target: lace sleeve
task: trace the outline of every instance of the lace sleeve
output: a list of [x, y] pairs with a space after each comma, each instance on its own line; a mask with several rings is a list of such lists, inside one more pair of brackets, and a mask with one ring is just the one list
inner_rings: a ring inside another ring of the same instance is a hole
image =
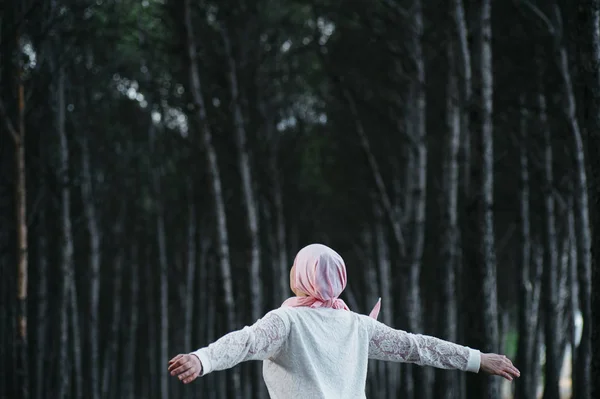
[[480, 352], [475, 350], [430, 336], [413, 334], [400, 330], [395, 330], [380, 322], [373, 321], [370, 338], [369, 349], [369, 358], [374, 359], [409, 363], [445, 369], [456, 369], [465, 371], [478, 372], [480, 364]]
[[251, 326], [247, 326], [240, 330], [229, 333], [207, 347], [198, 350], [192, 353], [200, 358], [203, 368], [203, 376], [213, 371], [228, 369], [244, 361], [253, 360], [263, 360], [275, 356], [283, 345], [287, 337], [289, 330], [287, 325], [280, 316], [271, 312]]

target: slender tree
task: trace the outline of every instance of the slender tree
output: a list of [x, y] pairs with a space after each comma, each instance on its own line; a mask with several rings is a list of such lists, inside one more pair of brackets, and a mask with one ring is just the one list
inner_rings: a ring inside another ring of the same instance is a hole
[[[227, 328], [233, 330], [237, 327], [236, 314], [232, 283], [230, 253], [227, 223], [220, 171], [217, 159], [217, 154], [213, 142], [211, 127], [207, 119], [207, 115], [200, 78], [198, 58], [196, 52], [197, 47], [192, 22], [191, 2], [187, 0], [184, 3], [184, 12], [187, 52], [189, 64], [190, 83], [197, 119], [200, 126], [203, 144], [206, 155], [208, 172], [210, 177], [211, 187], [215, 209], [215, 214], [217, 230], [219, 262], [222, 275], [224, 297], [227, 310]], [[241, 382], [239, 369], [234, 369], [232, 373], [234, 394], [237, 399], [241, 398]]]
[[61, 226], [62, 230], [61, 245], [61, 278], [59, 330], [59, 359], [57, 373], [59, 384], [57, 397], [65, 398], [71, 385], [70, 371], [68, 367], [69, 361], [68, 351], [69, 347], [69, 321], [68, 314], [71, 285], [73, 281], [73, 258], [74, 248], [71, 217], [71, 199], [69, 173], [69, 164], [70, 160], [65, 121], [66, 116], [65, 91], [65, 71], [61, 65], [55, 70], [58, 75], [54, 90], [54, 96], [56, 107], [56, 125], [59, 141], [60, 164], [58, 170], [58, 179], [61, 184]]
[[[2, 101], [0, 99], [0, 118], [4, 119], [4, 123], [8, 132], [13, 140], [15, 148], [16, 174], [15, 197], [17, 224], [17, 303], [18, 349], [18, 363], [17, 374], [19, 378], [20, 395], [25, 399], [29, 398], [28, 346], [27, 313], [28, 263], [28, 250], [27, 241], [28, 237], [27, 212], [25, 148], [25, 92], [22, 62], [17, 64], [17, 126], [14, 126], [9, 117]], [[16, 36], [17, 49], [21, 46], [19, 32]]]
[[[449, 40], [447, 47], [449, 63], [446, 102], [447, 134], [446, 138], [443, 177], [444, 201], [445, 205], [444, 214], [444, 242], [443, 261], [440, 261], [440, 310], [440, 337], [452, 342], [456, 342], [458, 336], [457, 331], [456, 267], [458, 246], [458, 204], [459, 175], [458, 154], [460, 145], [461, 119], [459, 104], [459, 91], [456, 67], [456, 59], [453, 40]], [[455, 377], [452, 373], [445, 372], [439, 373], [440, 381], [440, 398], [453, 399], [458, 398], [458, 385]]]
[[540, 116], [540, 125], [542, 130], [544, 151], [543, 161], [544, 167], [544, 185], [545, 235], [546, 257], [545, 261], [543, 290], [544, 314], [544, 332], [546, 353], [544, 395], [544, 399], [558, 399], [560, 395], [559, 384], [560, 365], [559, 360], [559, 334], [560, 328], [558, 316], [558, 298], [559, 292], [558, 281], [559, 277], [558, 268], [558, 252], [556, 232], [555, 215], [553, 157], [550, 128], [547, 119], [545, 94], [540, 90], [538, 101]]
[[99, 399], [100, 392], [99, 377], [100, 358], [99, 355], [99, 307], [100, 285], [101, 243], [100, 230], [98, 224], [96, 204], [93, 192], [93, 184], [89, 144], [88, 132], [84, 131], [80, 140], [81, 152], [81, 168], [82, 174], [81, 187], [81, 191], [88, 231], [90, 247], [89, 254], [90, 275], [89, 300], [89, 329], [88, 337], [90, 352], [90, 361], [89, 372], [90, 390], [92, 399]]
[[[580, 244], [578, 257], [585, 256], [579, 262], [580, 303], [584, 319], [582, 340], [577, 352], [578, 368], [574, 374], [576, 378], [574, 398], [594, 398], [600, 396], [600, 236], [598, 228], [600, 224], [600, 212], [595, 211], [600, 204], [600, 158], [588, 155], [590, 179], [590, 192], [594, 222], [593, 237], [588, 241], [590, 245], [586, 247], [586, 242]], [[582, 128], [587, 137], [588, 154], [596, 154], [600, 149], [600, 115], [597, 111], [600, 105], [600, 0], [582, 0], [576, 2], [576, 27], [575, 44], [577, 48], [580, 83], [582, 94]], [[587, 196], [587, 183], [585, 171], [580, 169], [584, 155], [584, 145], [574, 132], [577, 154], [577, 168], [578, 176], [575, 194], [577, 198], [578, 242], [586, 239], [587, 203], [586, 210], [582, 208], [582, 194]], [[587, 374], [588, 360], [591, 360], [590, 382], [585, 385]], [[588, 253], [591, 248], [592, 269], [588, 272], [586, 262], [589, 258]], [[568, 110], [575, 112], [574, 107]]]

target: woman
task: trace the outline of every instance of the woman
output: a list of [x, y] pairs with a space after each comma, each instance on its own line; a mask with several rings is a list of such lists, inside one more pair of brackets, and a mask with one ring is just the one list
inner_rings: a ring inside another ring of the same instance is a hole
[[276, 399], [304, 398], [325, 399], [338, 398], [342, 399], [365, 398], [365, 389], [368, 359], [376, 359], [475, 372], [482, 371], [511, 380], [521, 374], [504, 355], [482, 354], [478, 351], [435, 338], [393, 329], [376, 320], [380, 305], [379, 301], [369, 317], [351, 312], [339, 296], [346, 286], [346, 267], [340, 255], [324, 245], [312, 244], [300, 250], [295, 259], [290, 275], [290, 286], [296, 296], [286, 300], [280, 308], [268, 313], [253, 325], [228, 334], [206, 347], [189, 354], [181, 354], [170, 360], [168, 371], [186, 384], [213, 371], [228, 369], [246, 360], [262, 360], [264, 379], [271, 398]]

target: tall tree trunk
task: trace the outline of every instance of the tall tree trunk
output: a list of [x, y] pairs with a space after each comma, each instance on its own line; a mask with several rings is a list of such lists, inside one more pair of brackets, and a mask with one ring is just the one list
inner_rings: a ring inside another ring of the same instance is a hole
[[530, 323], [532, 327], [534, 340], [531, 356], [532, 360], [531, 383], [529, 386], [528, 398], [538, 398], [538, 388], [541, 377], [541, 373], [542, 369], [539, 364], [541, 361], [540, 355], [543, 342], [543, 324], [541, 316], [543, 275], [544, 267], [544, 253], [543, 246], [538, 243], [534, 247], [533, 253], [534, 257], [533, 263], [535, 267], [531, 277], [532, 285], [532, 294], [530, 318]]
[[[414, 225], [414, 219], [419, 205], [417, 201], [418, 197], [416, 194], [418, 182], [414, 177], [416, 168], [418, 168], [417, 161], [417, 155], [414, 146], [407, 146], [406, 165], [406, 184], [407, 188], [404, 203], [410, 211], [410, 215], [406, 221], [406, 225]], [[409, 365], [401, 365], [401, 375], [402, 383], [400, 387], [402, 397], [411, 398], [415, 398], [415, 380], [413, 370], [415, 366]], [[408, 286], [410, 283], [408, 271], [410, 264], [402, 269], [400, 278], [401, 290], [401, 302], [403, 305], [402, 311], [407, 317], [410, 310], [407, 297], [410, 293]], [[415, 111], [413, 102], [407, 102], [406, 106], [406, 130], [409, 136], [414, 138], [415, 134], [415, 128], [414, 118]], [[412, 250], [412, 241], [409, 246], [409, 250]], [[414, 85], [412, 85], [410, 90], [414, 91]], [[410, 98], [415, 98], [412, 92]], [[410, 263], [407, 259], [406, 263]]]
[[[461, 134], [461, 150], [459, 158], [462, 169], [460, 203], [469, 203], [473, 200], [471, 183], [472, 179], [471, 151], [472, 143], [470, 128], [470, 118], [472, 95], [472, 69], [471, 52], [469, 48], [469, 34], [463, 0], [453, 0], [451, 5], [452, 9], [451, 13], [454, 21], [458, 57], [457, 74], [460, 78], [460, 86]], [[464, 298], [459, 293], [464, 292], [460, 288], [465, 285], [463, 270], [466, 262], [471, 262], [471, 256], [463, 243], [469, 243], [468, 237], [462, 230], [458, 232], [461, 243], [458, 254], [457, 267], [457, 290], [463, 310], [469, 309], [462, 303]], [[472, 382], [480, 383], [475, 376], [462, 374], [458, 377], [459, 383], [460, 399], [466, 398], [468, 386], [471, 390], [477, 390], [477, 385]], [[457, 320], [459, 327], [459, 336], [464, 337], [468, 336], [473, 328], [472, 324], [467, 326], [468, 312], [462, 312], [458, 314]], [[469, 212], [468, 207], [459, 210], [460, 226], [469, 227]]]
[[[456, 65], [453, 40], [448, 40], [448, 55], [449, 63], [446, 106], [447, 118], [447, 136], [444, 154], [443, 186], [444, 194], [444, 237], [443, 260], [440, 261], [439, 274], [441, 284], [439, 301], [440, 307], [440, 337], [451, 342], [457, 342], [456, 264], [458, 247], [458, 211], [457, 207], [458, 195], [459, 168], [458, 163], [458, 154], [460, 146], [461, 116], [458, 101], [459, 95], [456, 72]], [[440, 381], [438, 397], [445, 399], [458, 399], [458, 387], [455, 374], [447, 371], [439, 372]]]
[[33, 397], [36, 399], [42, 399], [46, 393], [45, 386], [45, 365], [47, 344], [48, 308], [48, 250], [45, 209], [42, 209], [39, 214], [37, 232], [37, 279], [37, 296], [36, 300], [37, 304], [35, 322], [36, 326], [35, 333], [36, 338], [35, 353], [35, 373]]
[[583, 127], [588, 139], [587, 146], [589, 156], [589, 171], [591, 176], [590, 189], [594, 230], [592, 239], [588, 215], [587, 180], [585, 168], [584, 147], [575, 117], [575, 103], [573, 92], [569, 97], [569, 111], [572, 129], [574, 135], [577, 166], [577, 182], [576, 187], [578, 234], [577, 240], [579, 249], [578, 253], [579, 293], [581, 310], [584, 321], [581, 342], [577, 350], [577, 370], [574, 370], [574, 399], [600, 398], [600, 214], [597, 209], [600, 204], [600, 157], [592, 155], [600, 151], [600, 86], [600, 0], [580, 0], [575, 3], [577, 12], [577, 30], [576, 41], [581, 69], [579, 73], [582, 85]]
[[73, 256], [74, 248], [72, 232], [70, 208], [71, 204], [69, 173], [69, 154], [67, 138], [65, 128], [65, 75], [63, 67], [59, 67], [57, 72], [58, 76], [55, 90], [56, 118], [56, 125], [60, 142], [59, 148], [60, 153], [59, 180], [61, 184], [61, 221], [62, 227], [61, 254], [61, 287], [59, 304], [60, 308], [59, 332], [59, 352], [57, 373], [59, 381], [59, 386], [57, 398], [65, 399], [69, 394], [71, 380], [68, 366], [69, 362], [69, 323], [68, 312], [70, 297], [71, 284], [73, 280]]
[[[576, 349], [579, 341], [577, 333], [577, 326], [576, 322], [579, 312], [579, 293], [577, 270], [578, 260], [574, 201], [573, 194], [570, 192], [567, 207], [568, 205], [567, 225], [569, 260], [568, 272], [569, 280], [568, 286], [569, 290], [569, 297], [570, 301], [568, 305], [570, 309], [568, 326], [569, 336], [569, 342], [571, 353], [571, 375], [573, 384], [574, 374], [577, 366], [576, 357]], [[572, 384], [572, 389], [574, 388]]]
[[[421, 0], [414, 0], [413, 11], [413, 33], [411, 37], [411, 47], [416, 69], [416, 78], [414, 90], [414, 127], [413, 138], [416, 146], [415, 151], [415, 165], [413, 178], [414, 211], [412, 223], [413, 228], [412, 241], [409, 254], [409, 271], [408, 269], [406, 308], [408, 320], [408, 328], [414, 333], [423, 333], [423, 306], [421, 300], [420, 280], [425, 237], [426, 210], [427, 176], [428, 154], [426, 136], [426, 98], [425, 75], [425, 63], [422, 44], [424, 27], [423, 26], [423, 13]], [[433, 391], [433, 370], [429, 368], [413, 368], [415, 380], [415, 397], [421, 399], [431, 399]]]
[[261, 99], [258, 104], [262, 119], [265, 125], [266, 135], [269, 142], [268, 147], [268, 165], [271, 181], [271, 190], [275, 216], [274, 226], [276, 241], [276, 267], [278, 274], [278, 281], [279, 289], [278, 300], [283, 301], [290, 295], [289, 278], [289, 272], [290, 266], [288, 262], [284, 207], [283, 203], [282, 180], [278, 159], [279, 145], [279, 134], [275, 130], [275, 124], [268, 110], [264, 100]]
[[[261, 248], [259, 230], [259, 210], [253, 185], [253, 179], [252, 166], [250, 158], [248, 140], [242, 106], [236, 60], [232, 49], [230, 36], [227, 28], [223, 22], [220, 29], [228, 62], [228, 68], [229, 86], [232, 104], [235, 138], [238, 154], [238, 162], [242, 185], [242, 191], [246, 216], [246, 225], [250, 240], [250, 278], [251, 314], [253, 323], [262, 316], [263, 308], [263, 296], [260, 272]], [[253, 383], [256, 382], [255, 388], [260, 399], [266, 396], [266, 388], [262, 381], [262, 362], [248, 366], [249, 372], [245, 385], [245, 397], [250, 399]], [[249, 371], [251, 366], [253, 372]]]
[[[152, 394], [152, 397], [156, 397], [155, 393], [160, 392], [159, 389], [157, 373], [160, 367], [158, 363], [157, 350], [157, 336], [156, 327], [158, 323], [156, 319], [155, 282], [154, 278], [155, 272], [151, 266], [146, 268], [143, 296], [145, 298], [146, 312], [147, 336], [148, 347], [146, 351], [147, 369], [148, 378], [147, 383], [143, 385], [143, 389], [148, 388], [146, 392]], [[150, 247], [145, 247], [145, 261], [147, 264], [151, 261], [150, 254]], [[141, 397], [149, 397], [146, 394]]]
[[[197, 47], [192, 25], [191, 10], [191, 0], [185, 0], [183, 5], [185, 23], [187, 51], [189, 59], [191, 89], [196, 113], [201, 127], [203, 144], [207, 159], [207, 166], [215, 209], [215, 215], [217, 228], [218, 250], [220, 266], [223, 284], [223, 291], [227, 314], [227, 328], [232, 331], [237, 327], [235, 305], [233, 293], [229, 244], [225, 206], [222, 190], [222, 185], [216, 150], [212, 142], [212, 132], [207, 118], [205, 104], [203, 96], [199, 71], [199, 65], [196, 52]], [[240, 373], [237, 367], [232, 372], [234, 397], [238, 399], [242, 398]]]
[[518, 341], [516, 362], [523, 376], [515, 381], [515, 399], [529, 399], [530, 386], [532, 382], [532, 370], [536, 363], [532, 357], [536, 331], [535, 326], [532, 322], [532, 292], [535, 281], [531, 281], [531, 253], [532, 249], [531, 238], [530, 211], [530, 183], [528, 145], [528, 112], [524, 100], [524, 96], [520, 97], [520, 140], [519, 144], [520, 160], [520, 226], [521, 230], [520, 239], [521, 244], [520, 269], [517, 275], [517, 285], [519, 294], [518, 321]]
[[[158, 248], [159, 272], [160, 277], [159, 282], [160, 291], [159, 300], [159, 360], [160, 364], [167, 364], [169, 357], [169, 335], [168, 292], [169, 283], [168, 280], [168, 263], [166, 243], [165, 220], [161, 184], [161, 176], [162, 168], [160, 164], [160, 158], [156, 144], [156, 128], [153, 122], [150, 121], [149, 133], [150, 149], [152, 156], [151, 174], [152, 188], [154, 196], [156, 208], [156, 237]], [[161, 399], [166, 399], [169, 395], [169, 378], [168, 373], [161, 373], [159, 381], [159, 386]]]
[[[357, 248], [360, 262], [363, 266], [362, 269], [364, 273], [363, 277], [366, 282], [366, 295], [365, 310], [371, 304], [375, 303], [381, 293], [378, 280], [377, 272], [377, 268], [374, 255], [376, 252], [374, 243], [373, 232], [370, 225], [363, 229], [360, 235], [360, 248]], [[368, 381], [373, 382], [368, 392], [371, 396], [376, 397], [384, 396], [377, 391], [382, 390], [386, 387], [385, 374], [382, 379], [379, 372], [383, 367], [384, 363], [379, 362], [371, 359], [368, 366]], [[375, 204], [376, 198], [375, 194], [373, 201]]]
[[242, 189], [247, 220], [246, 221], [251, 244], [250, 271], [250, 288], [252, 299], [252, 319], [256, 322], [262, 315], [262, 293], [260, 281], [260, 264], [261, 252], [259, 234], [258, 208], [253, 186], [252, 168], [248, 148], [248, 143], [240, 96], [236, 62], [232, 50], [228, 31], [223, 25], [220, 30], [224, 41], [224, 47], [228, 60], [228, 66], [229, 86], [232, 103], [234, 124], [235, 129], [239, 168], [242, 181]]
[[538, 97], [539, 101], [540, 123], [542, 129], [544, 141], [544, 175], [545, 247], [545, 261], [543, 289], [544, 307], [544, 332], [546, 353], [544, 395], [544, 399], [559, 399], [560, 395], [559, 388], [559, 376], [560, 370], [558, 354], [559, 339], [558, 301], [558, 253], [555, 218], [555, 206], [553, 188], [553, 161], [551, 141], [546, 111], [546, 102], [544, 93], [540, 90]]
[[193, 325], [194, 305], [194, 288], [196, 284], [195, 277], [198, 265], [197, 260], [197, 216], [195, 202], [193, 195], [193, 191], [191, 187], [191, 182], [188, 182], [188, 198], [189, 203], [188, 218], [187, 245], [187, 259], [186, 282], [186, 297], [184, 307], [185, 320], [184, 323], [184, 346], [185, 350], [191, 350], [192, 344]]
[[17, 256], [18, 273], [17, 274], [17, 296], [18, 302], [17, 313], [19, 333], [18, 336], [18, 360], [20, 379], [20, 392], [22, 399], [29, 399], [29, 385], [28, 358], [27, 305], [28, 271], [27, 222], [26, 199], [26, 179], [25, 156], [25, 99], [23, 79], [21, 69], [19, 66], [18, 103], [18, 107], [19, 133], [15, 141], [16, 149], [16, 158], [17, 182], [16, 187], [17, 243], [18, 247]]
[[[472, 328], [470, 332], [470, 342], [485, 352], [497, 352], [499, 343], [495, 239], [494, 230], [494, 153], [493, 130], [493, 97], [491, 7], [491, 0], [483, 0], [478, 3], [477, 15], [480, 28], [476, 38], [477, 50], [475, 59], [478, 70], [478, 90], [474, 92], [473, 105], [471, 110], [472, 126], [481, 129], [481, 133], [473, 134], [475, 152], [479, 154], [480, 165], [474, 165], [471, 169], [472, 176], [477, 177], [478, 186], [477, 191], [472, 190], [468, 205], [477, 211], [470, 210], [469, 222], [465, 231], [467, 242], [473, 239], [477, 246], [473, 249], [468, 261], [472, 274], [471, 283], [481, 287], [480, 292], [469, 299], [479, 304], [473, 304], [472, 311], [480, 315], [477, 323], [473, 320], [472, 325], [479, 324], [478, 328]], [[477, 381], [473, 378], [469, 383], [469, 397], [496, 399], [500, 399], [500, 379], [485, 376]], [[479, 338], [474, 334], [480, 334]]]
[[78, 306], [77, 289], [74, 277], [70, 284], [70, 296], [69, 300], [70, 304], [70, 313], [71, 337], [73, 354], [72, 369], [75, 397], [78, 398], [83, 398], [83, 368], [82, 364], [81, 341], [80, 327]]
[[136, 399], [135, 380], [137, 340], [138, 317], [139, 309], [139, 262], [137, 250], [137, 246], [135, 242], [131, 245], [130, 266], [131, 273], [130, 278], [130, 319], [127, 327], [127, 331], [125, 343], [125, 354], [123, 368], [123, 388], [122, 397], [126, 399]]
[[[16, 374], [18, 379], [19, 395], [24, 399], [29, 399], [29, 376], [28, 355], [27, 312], [28, 264], [26, 190], [25, 144], [25, 100], [23, 68], [19, 61], [17, 74], [18, 74], [17, 94], [18, 126], [15, 128], [8, 116], [2, 101], [0, 99], [0, 118], [4, 119], [5, 125], [14, 142], [15, 148], [16, 175], [15, 194], [15, 207], [17, 230], [17, 329], [17, 365]], [[17, 48], [20, 46], [20, 36], [18, 31], [16, 37]]]
[[99, 369], [100, 365], [99, 350], [99, 317], [100, 267], [101, 258], [100, 245], [100, 231], [99, 231], [95, 201], [93, 191], [92, 174], [90, 164], [89, 144], [87, 135], [84, 131], [81, 140], [82, 177], [81, 182], [82, 199], [89, 237], [89, 261], [90, 273], [89, 300], [88, 337], [90, 350], [89, 369], [89, 377], [90, 387], [88, 388], [91, 395], [91, 399], [99, 399], [100, 395], [99, 384]]
[[[379, 279], [380, 295], [384, 299], [381, 304], [382, 310], [381, 314], [383, 323], [389, 326], [393, 326], [393, 310], [392, 306], [393, 298], [391, 287], [392, 276], [391, 275], [391, 256], [384, 227], [384, 215], [380, 206], [377, 201], [375, 204], [375, 218], [374, 233], [377, 264], [376, 266], [379, 272]], [[396, 364], [387, 363], [381, 366], [381, 370], [386, 370], [385, 377], [386, 396], [391, 399], [397, 397], [398, 379], [398, 368]], [[372, 303], [367, 305], [372, 306]]]
[[[581, 311], [583, 319], [583, 327], [581, 341], [577, 353], [577, 367], [574, 388], [574, 397], [588, 399], [591, 394], [591, 330], [592, 326], [591, 287], [591, 233], [589, 216], [588, 193], [588, 187], [586, 171], [585, 148], [577, 117], [575, 96], [568, 62], [568, 56], [566, 46], [560, 37], [556, 40], [559, 57], [559, 67], [563, 81], [563, 85], [566, 102], [565, 113], [573, 136], [576, 165], [576, 185], [578, 236], [579, 252], [578, 256], [579, 266], [579, 288]], [[555, 5], [556, 20], [561, 21], [560, 9]], [[598, 32], [594, 31], [595, 37]]]
[[[112, 305], [112, 311], [107, 342], [104, 353], [102, 365], [103, 369], [102, 374], [102, 398], [111, 398], [117, 396], [115, 391], [112, 388], [117, 385], [112, 371], [118, 367], [117, 357], [119, 349], [119, 326], [121, 325], [122, 297], [122, 280], [124, 257], [124, 248], [117, 248], [113, 266], [113, 291], [111, 299]], [[114, 230], [113, 234], [117, 241], [124, 239], [124, 219], [126, 214], [124, 200], [123, 201], [114, 226]]]
[[471, 57], [468, 40], [469, 36], [464, 7], [463, 0], [453, 0], [452, 5], [452, 13], [455, 25], [458, 48], [458, 52], [460, 64], [457, 69], [457, 73], [461, 78], [461, 130], [462, 136], [461, 141], [464, 170], [463, 175], [463, 188], [467, 194], [470, 190], [470, 183], [471, 153], [469, 125], [469, 114], [472, 97], [472, 76]]

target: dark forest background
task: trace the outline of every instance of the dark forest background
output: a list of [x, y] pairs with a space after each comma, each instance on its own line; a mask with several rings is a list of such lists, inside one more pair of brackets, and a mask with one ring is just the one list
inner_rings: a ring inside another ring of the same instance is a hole
[[600, 382], [598, 350], [598, 278], [592, 253], [600, 252], [600, 237], [593, 234], [600, 197], [600, 110], [598, 1], [384, 0], [367, 2], [332, 0], [95, 0], [5, 0], [0, 6], [0, 398], [267, 398], [258, 363], [248, 363], [183, 386], [166, 374], [168, 358], [203, 347], [227, 332], [252, 323], [289, 296], [289, 271], [296, 251], [313, 241], [330, 245], [346, 259], [350, 283], [342, 297], [354, 311], [367, 312], [382, 296], [381, 320], [395, 328], [433, 335], [485, 351], [507, 354], [523, 374], [512, 385], [491, 377], [394, 364], [370, 364], [367, 397], [404, 399], [599, 398], [591, 389]]

